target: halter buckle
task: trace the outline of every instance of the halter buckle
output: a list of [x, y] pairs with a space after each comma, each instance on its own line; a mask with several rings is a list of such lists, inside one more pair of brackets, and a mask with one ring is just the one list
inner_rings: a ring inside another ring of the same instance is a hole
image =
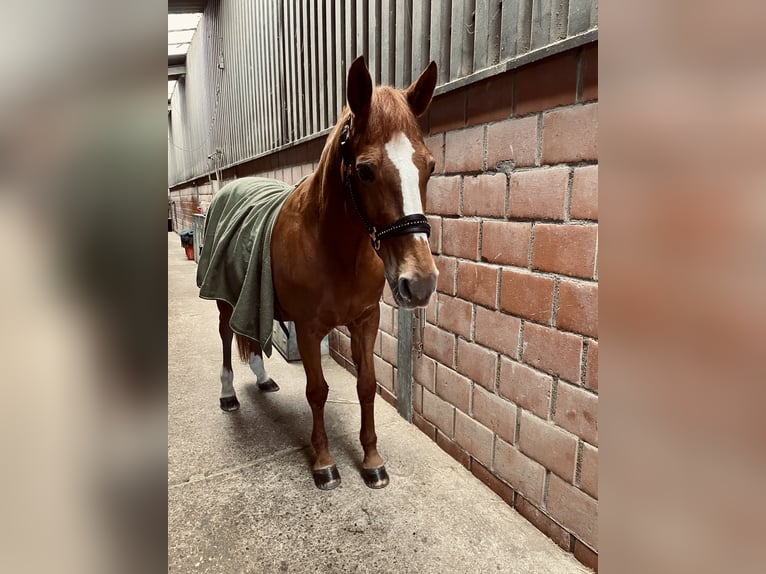
[[349, 138], [350, 126], [350, 122], [347, 122], [344, 126], [341, 132], [340, 138], [340, 142], [341, 146], [345, 145], [347, 142]]
[[372, 227], [372, 231], [368, 234], [371, 240], [372, 246], [373, 247], [375, 251], [379, 251], [380, 247], [380, 240], [377, 235], [377, 231], [375, 227]]

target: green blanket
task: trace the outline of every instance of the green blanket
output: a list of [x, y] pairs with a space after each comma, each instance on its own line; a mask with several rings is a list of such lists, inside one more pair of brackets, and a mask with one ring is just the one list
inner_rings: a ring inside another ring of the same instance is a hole
[[233, 306], [233, 313], [230, 324], [233, 331], [259, 342], [264, 353], [270, 357], [272, 344], [272, 327], [274, 316], [274, 294], [271, 269], [270, 247], [272, 231], [284, 201], [296, 187], [276, 180], [247, 176], [223, 186], [215, 195], [206, 216], [203, 247], [199, 259], [197, 282], [200, 298], [223, 300]]

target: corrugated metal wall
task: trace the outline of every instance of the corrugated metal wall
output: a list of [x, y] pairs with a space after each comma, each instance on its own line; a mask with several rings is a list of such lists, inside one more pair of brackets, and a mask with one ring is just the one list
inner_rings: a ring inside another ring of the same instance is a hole
[[179, 81], [171, 101], [168, 122], [169, 186], [251, 159], [287, 144], [314, 135], [332, 126], [345, 102], [345, 71], [355, 56], [364, 54], [375, 82], [405, 87], [434, 59], [439, 66], [439, 85], [446, 84], [597, 27], [597, 0], [210, 0], [188, 53], [186, 78]]

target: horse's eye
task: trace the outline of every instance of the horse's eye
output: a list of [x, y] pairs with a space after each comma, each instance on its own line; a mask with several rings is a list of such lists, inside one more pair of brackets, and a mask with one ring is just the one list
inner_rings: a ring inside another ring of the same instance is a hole
[[361, 163], [356, 165], [358, 175], [361, 180], [368, 183], [374, 181], [375, 175], [373, 167], [368, 163]]

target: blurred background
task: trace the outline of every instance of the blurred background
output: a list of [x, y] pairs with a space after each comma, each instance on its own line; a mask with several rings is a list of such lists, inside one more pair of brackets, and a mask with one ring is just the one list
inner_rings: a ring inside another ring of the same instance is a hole
[[[4, 572], [145, 572], [166, 570], [166, 320], [165, 219], [167, 211], [166, 140], [166, 5], [147, 1], [6, 2], [0, 56], [0, 244], [4, 247], [0, 279], [0, 455], [0, 570]], [[765, 530], [766, 424], [766, 304], [766, 71], [760, 39], [766, 8], [762, 2], [664, 1], [604, 3], [600, 11], [600, 181], [601, 387], [600, 566], [607, 572], [766, 572], [760, 537]]]
[[599, 420], [602, 431], [600, 478], [600, 564], [606, 572], [763, 572], [766, 566], [759, 538], [766, 529], [766, 502], [762, 488], [766, 474], [766, 420], [763, 411], [766, 400], [766, 305], [766, 164], [761, 156], [766, 147], [766, 68], [758, 38], [766, 13], [764, 2], [660, 1], [603, 3], [600, 13], [600, 212], [600, 331], [603, 350]]
[[166, 274], [165, 270], [166, 156], [165, 131], [166, 5], [142, 0], [130, 2], [80, 0], [73, 2], [4, 3], [0, 62], [0, 238], [6, 255], [0, 273], [0, 450], [3, 470], [0, 491], [0, 567], [3, 572], [146, 572], [166, 569]]

